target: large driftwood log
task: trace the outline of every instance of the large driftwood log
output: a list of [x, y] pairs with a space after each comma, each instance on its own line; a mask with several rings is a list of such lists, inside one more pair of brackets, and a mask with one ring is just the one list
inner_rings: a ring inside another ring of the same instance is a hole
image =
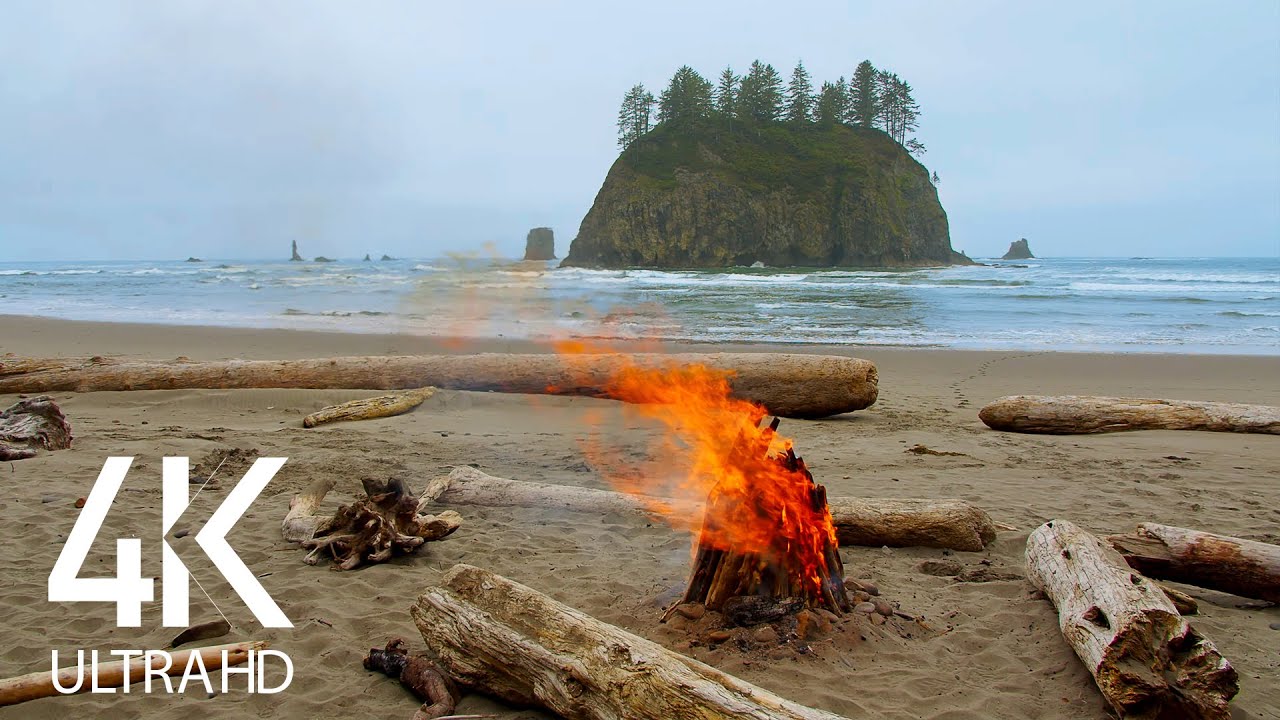
[[1107, 540], [1124, 558], [1131, 567], [1148, 576], [1227, 592], [1242, 596], [1280, 603], [1280, 546], [1183, 528], [1142, 522], [1133, 533], [1108, 536]]
[[[997, 527], [986, 512], [961, 500], [885, 499], [835, 497], [827, 499], [841, 545], [908, 547], [913, 546], [934, 547], [966, 551], [980, 551], [995, 538]], [[507, 506], [552, 508], [594, 513], [634, 513], [669, 514], [696, 520], [701, 515], [702, 503], [677, 499], [636, 495], [595, 489], [511, 480], [492, 476], [470, 466], [460, 466], [444, 476], [431, 479], [421, 496], [422, 501], [451, 505]]]
[[1027, 433], [1064, 434], [1082, 434], [1132, 430], [1158, 429], [1280, 434], [1280, 408], [1261, 405], [1092, 396], [1040, 396], [1018, 395], [1001, 398], [983, 407], [979, 413], [980, 420], [993, 429]]
[[42, 396], [24, 399], [0, 412], [0, 460], [8, 461], [33, 457], [39, 448], [50, 450], [65, 449], [71, 447], [72, 437], [71, 428], [61, 410], [51, 397]]
[[410, 611], [428, 647], [436, 653], [452, 678], [465, 686], [521, 706], [539, 706], [570, 720], [612, 720], [623, 717], [638, 720], [753, 718], [757, 720], [834, 720], [837, 716], [785, 700], [772, 693], [589, 616], [528, 587], [476, 567], [458, 564], [445, 575], [440, 585], [427, 589]]
[[409, 412], [420, 405], [434, 394], [436, 388], [428, 387], [402, 392], [355, 400], [324, 408], [303, 418], [303, 427], [310, 428], [327, 423], [391, 417]]
[[[85, 676], [75, 693], [89, 692], [93, 687], [110, 688], [142, 684], [147, 673], [180, 674], [187, 666], [193, 654], [198, 654], [205, 669], [211, 672], [226, 667], [240, 665], [248, 660], [249, 654], [267, 648], [267, 642], [251, 641], [170, 652], [171, 660], [168, 668], [164, 668], [161, 654], [148, 659], [140, 658], [100, 663], [97, 667], [94, 682]], [[18, 677], [0, 680], [0, 707], [61, 694], [55, 686], [51, 672], [46, 669]], [[88, 675], [87, 661], [84, 666], [64, 667], [57, 670], [58, 685], [65, 688], [75, 687], [82, 673]]]
[[1230, 716], [1228, 703], [1238, 690], [1236, 672], [1209, 641], [1191, 627], [1157, 585], [1126, 566], [1116, 551], [1069, 521], [1053, 520], [1034, 531], [1028, 539], [1026, 551], [1028, 579], [1048, 596], [1058, 610], [1062, 634], [1092, 675], [1105, 698], [1123, 718], [1179, 718], [1227, 720]]
[[145, 361], [102, 358], [26, 359], [9, 356], [0, 359], [0, 393], [205, 388], [405, 389], [432, 386], [448, 389], [608, 397], [610, 383], [625, 366], [650, 368], [697, 364], [734, 373], [730, 380], [734, 396], [758, 402], [777, 416], [807, 418], [823, 417], [866, 408], [875, 402], [878, 393], [876, 368], [870, 361], [840, 356], [757, 353], [712, 353], [708, 354], [493, 354], [347, 357], [282, 361]]

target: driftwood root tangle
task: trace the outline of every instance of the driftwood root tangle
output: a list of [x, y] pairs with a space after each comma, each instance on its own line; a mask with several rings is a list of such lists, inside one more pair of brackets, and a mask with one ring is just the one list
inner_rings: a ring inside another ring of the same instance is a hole
[[[888, 499], [833, 497], [828, 500], [839, 543], [843, 545], [906, 547], [917, 546], [979, 552], [996, 537], [997, 526], [986, 512], [961, 500], [943, 499]], [[587, 488], [521, 481], [491, 476], [471, 466], [459, 466], [447, 475], [429, 480], [421, 499], [447, 505], [465, 505], [550, 508], [590, 513], [635, 513], [672, 515], [692, 519], [700, 516], [703, 503], [690, 500], [645, 496]]]
[[[461, 518], [456, 512], [446, 511], [437, 515], [419, 514], [420, 502], [401, 480], [393, 479], [384, 485], [368, 479], [364, 483], [367, 497], [351, 505], [342, 505], [331, 518], [317, 521], [312, 536], [300, 541], [303, 547], [312, 551], [304, 560], [309, 564], [316, 564], [326, 555], [332, 558], [338, 570], [350, 570], [365, 564], [385, 562], [395, 555], [411, 553], [427, 542], [441, 539], [455, 532], [461, 524]], [[305, 535], [307, 522], [304, 516], [296, 512], [300, 505], [309, 506], [319, 505], [326, 483], [314, 483], [305, 495], [295, 498], [282, 526], [282, 533], [288, 540]]]
[[434, 394], [436, 388], [428, 387], [408, 391], [355, 400], [324, 408], [303, 418], [303, 427], [311, 428], [327, 423], [381, 418], [395, 416], [409, 412], [420, 405]]
[[1198, 586], [1280, 604], [1280, 546], [1183, 528], [1142, 522], [1133, 533], [1108, 536], [1107, 540], [1124, 558], [1131, 567], [1148, 576]]
[[1058, 610], [1062, 634], [1092, 675], [1107, 702], [1124, 718], [1178, 718], [1227, 720], [1230, 716], [1229, 701], [1238, 692], [1237, 674], [1210, 641], [1190, 626], [1156, 584], [1129, 568], [1115, 551], [1071, 522], [1055, 519], [1035, 530], [1028, 539], [1026, 551], [1028, 579], [1048, 596]]
[[[248, 660], [249, 654], [267, 648], [267, 642], [251, 641], [170, 652], [171, 662], [165, 674], [182, 672], [187, 666], [193, 654], [198, 654], [205, 669], [209, 671], [242, 664]], [[130, 685], [141, 684], [148, 672], [161, 672], [160, 657], [155, 657], [150, 667], [143, 659], [102, 663], [97, 666], [95, 683], [86, 677], [79, 685], [78, 693], [89, 692], [93, 687], [108, 688], [120, 687], [126, 684], [126, 678]], [[18, 677], [0, 680], [0, 707], [63, 694], [55, 687], [51, 672], [47, 669]], [[59, 686], [69, 688], [74, 686], [84, 667], [61, 667], [57, 672]]]
[[542, 707], [569, 720], [602, 720], [626, 717], [635, 720], [707, 720], [740, 717], [758, 720], [834, 720], [837, 716], [790, 702], [760, 688], [573, 609], [523, 585], [476, 567], [459, 565], [448, 571], [438, 586], [428, 588], [411, 609], [415, 624], [450, 676], [458, 683], [517, 705]]
[[1018, 395], [1001, 398], [983, 407], [979, 413], [980, 420], [993, 429], [1027, 433], [1064, 434], [1082, 434], [1132, 430], [1158, 429], [1280, 434], [1280, 407], [1244, 404], [1091, 396], [1040, 396]]
[[405, 641], [401, 638], [392, 638], [384, 648], [372, 648], [362, 662], [366, 669], [379, 672], [399, 681], [424, 702], [411, 720], [436, 720], [452, 713], [460, 697], [457, 689], [443, 669], [425, 655], [409, 655], [404, 648]]
[[5, 461], [29, 458], [37, 454], [37, 449], [55, 450], [70, 448], [72, 440], [71, 428], [60, 408], [50, 396], [40, 396], [21, 400], [0, 413], [0, 460]]
[[785, 417], [818, 418], [866, 408], [875, 402], [879, 388], [876, 365], [863, 359], [835, 356], [759, 353], [615, 354], [492, 354], [464, 355], [370, 356], [280, 361], [223, 361], [211, 362], [122, 360], [99, 357], [30, 359], [6, 356], [0, 363], [0, 393], [205, 388], [214, 389], [259, 388], [363, 389], [394, 390], [433, 386], [446, 389], [608, 397], [608, 388], [624, 367], [661, 368], [699, 364], [733, 373], [729, 380], [734, 396], [763, 404], [770, 413]]

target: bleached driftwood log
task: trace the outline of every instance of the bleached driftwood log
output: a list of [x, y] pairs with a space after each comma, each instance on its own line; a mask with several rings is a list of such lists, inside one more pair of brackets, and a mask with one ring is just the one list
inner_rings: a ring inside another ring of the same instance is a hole
[[50, 450], [65, 449], [71, 447], [72, 437], [71, 428], [60, 408], [50, 396], [40, 396], [21, 400], [0, 413], [0, 460], [8, 461], [33, 457], [39, 448]]
[[979, 418], [992, 429], [1029, 433], [1062, 434], [1082, 434], [1145, 429], [1194, 430], [1249, 433], [1280, 434], [1280, 408], [1261, 405], [1092, 396], [1040, 396], [1018, 395], [1001, 398], [981, 408]]
[[458, 564], [446, 574], [439, 585], [425, 590], [410, 611], [426, 643], [454, 680], [472, 689], [518, 705], [541, 707], [570, 720], [613, 720], [620, 717], [641, 720], [752, 718], [758, 720], [833, 720], [839, 716], [802, 706], [569, 607], [535, 590], [480, 568]]
[[697, 364], [734, 373], [729, 382], [735, 396], [763, 404], [770, 413], [784, 417], [817, 418], [862, 409], [874, 403], [878, 394], [876, 365], [867, 360], [838, 356], [760, 353], [618, 354], [493, 354], [465, 355], [373, 356], [277, 361], [236, 360], [209, 362], [124, 360], [99, 357], [85, 358], [25, 359], [12, 356], [0, 357], [0, 393], [205, 388], [405, 389], [432, 386], [448, 389], [608, 397], [611, 382], [624, 367], [653, 368]]
[[[997, 527], [986, 512], [961, 500], [885, 499], [835, 497], [827, 499], [841, 545], [908, 547], [912, 546], [935, 547], [967, 551], [980, 551], [995, 538]], [[421, 497], [424, 502], [467, 505], [556, 508], [590, 513], [631, 512], [675, 515], [690, 518], [700, 517], [702, 502], [638, 495], [594, 489], [511, 480], [492, 476], [469, 466], [459, 466], [448, 474], [429, 481]]]
[[322, 479], [315, 482], [292, 500], [281, 527], [282, 537], [312, 551], [303, 561], [314, 565], [326, 554], [333, 559], [338, 570], [349, 570], [366, 563], [384, 562], [397, 553], [410, 553], [425, 543], [445, 538], [461, 526], [461, 517], [453, 510], [431, 515], [421, 513], [422, 502], [414, 496], [402, 480], [393, 479], [383, 484], [370, 479], [363, 480], [366, 496], [350, 505], [341, 505], [331, 517], [316, 516], [315, 511], [334, 484], [332, 480]]
[[[251, 641], [170, 652], [171, 662], [164, 674], [181, 674], [194, 654], [198, 654], [205, 669], [211, 672], [225, 667], [236, 666], [248, 661], [249, 653], [267, 648], [267, 642]], [[93, 687], [106, 688], [123, 687], [127, 678], [129, 685], [141, 685], [149, 669], [154, 668], [153, 673], [161, 673], [163, 666], [163, 656], [155, 656], [149, 666], [143, 658], [100, 663], [96, 669], [96, 680], [92, 682], [85, 676], [75, 693], [89, 692]], [[55, 686], [51, 672], [46, 669], [17, 677], [0, 680], [0, 707], [61, 694]], [[88, 662], [83, 666], [64, 667], [57, 670], [58, 685], [65, 688], [74, 687], [83, 672], [88, 675]], [[223, 650], [227, 653], [224, 661]]]
[[434, 394], [436, 388], [426, 387], [402, 392], [355, 400], [333, 406], [329, 406], [303, 417], [303, 427], [310, 428], [327, 423], [391, 417], [409, 412], [420, 405]]
[[1057, 606], [1062, 634], [1092, 675], [1106, 700], [1123, 718], [1181, 718], [1226, 720], [1230, 717], [1229, 702], [1238, 690], [1236, 672], [1209, 641], [1190, 626], [1156, 584], [1127, 567], [1119, 554], [1092, 535], [1067, 520], [1052, 520], [1034, 531], [1028, 539], [1026, 551], [1028, 578]]
[[1280, 546], [1183, 528], [1151, 523], [1141, 523], [1133, 533], [1108, 536], [1107, 540], [1124, 558], [1131, 567], [1148, 576], [1227, 592], [1242, 596], [1280, 603]]

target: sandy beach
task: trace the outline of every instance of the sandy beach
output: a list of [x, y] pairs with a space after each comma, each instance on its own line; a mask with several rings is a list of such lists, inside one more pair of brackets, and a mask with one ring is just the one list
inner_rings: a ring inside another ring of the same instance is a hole
[[[807, 705], [855, 718], [1106, 718], [1107, 709], [1091, 678], [1059, 634], [1056, 611], [1025, 581], [1022, 554], [1028, 533], [1049, 518], [1067, 518], [1097, 533], [1124, 532], [1147, 520], [1273, 543], [1280, 542], [1280, 436], [1159, 431], [1056, 437], [990, 431], [976, 417], [981, 405], [1007, 394], [1101, 394], [1280, 405], [1280, 357], [975, 351], [846, 347], [666, 345], [661, 350], [776, 351], [851, 355], [873, 360], [880, 371], [880, 400], [867, 410], [818, 421], [784, 420], [782, 428], [832, 496], [960, 498], [986, 509], [996, 521], [1016, 526], [979, 554], [920, 548], [840, 548], [847, 576], [872, 579], [885, 597], [926, 624], [854, 617], [805, 647], [691, 643], [697, 632], [658, 623], [662, 609], [683, 586], [689, 566], [689, 535], [640, 518], [518, 508], [457, 507], [465, 522], [456, 534], [409, 557], [348, 573], [302, 564], [303, 551], [281, 540], [279, 526], [291, 496], [318, 477], [338, 480], [325, 508], [356, 497], [364, 477], [403, 477], [416, 487], [458, 465], [472, 464], [493, 476], [608, 489], [583, 447], [600, 430], [621, 456], [642, 461], [662, 430], [626, 405], [608, 400], [442, 391], [407, 416], [303, 429], [301, 417], [324, 406], [378, 393], [324, 390], [188, 390], [54, 394], [75, 430], [75, 447], [0, 467], [1, 559], [0, 677], [47, 669], [50, 648], [162, 648], [176, 632], [161, 627], [159, 602], [144, 606], [141, 629], [117, 629], [114, 608], [106, 603], [57, 604], [46, 601], [47, 577], [85, 496], [108, 455], [137, 457], [101, 537], [142, 537], [144, 575], [159, 577], [160, 469], [163, 456], [188, 455], [198, 474], [212, 470], [229, 450], [290, 459], [228, 538], [295, 625], [292, 630], [263, 630], [188, 536], [169, 541], [235, 628], [227, 640], [260, 639], [289, 654], [295, 665], [294, 683], [282, 694], [88, 695], [45, 699], [0, 711], [0, 718], [51, 720], [72, 716], [122, 718], [409, 718], [418, 704], [399, 684], [360, 667], [364, 652], [396, 635], [423, 646], [407, 612], [416, 595], [457, 562], [476, 564], [531, 586], [581, 610]], [[341, 355], [543, 351], [547, 348], [523, 341], [448, 342], [425, 337], [93, 323], [0, 315], [0, 352], [30, 357], [105, 355], [162, 359], [297, 358]], [[1240, 673], [1236, 718], [1280, 718], [1280, 607], [1180, 585], [1201, 604], [1194, 622]], [[195, 500], [180, 526], [198, 529], [248, 465], [232, 460]], [[967, 569], [988, 566], [1012, 579], [968, 583], [918, 570], [923, 560], [949, 560]], [[512, 719], [544, 716], [468, 695], [456, 711]], [[85, 567], [114, 571], [114, 545], [100, 537]], [[209, 600], [193, 586], [191, 622], [219, 617]], [[919, 443], [946, 455], [908, 452]], [[18, 399], [0, 394], [0, 408]]]

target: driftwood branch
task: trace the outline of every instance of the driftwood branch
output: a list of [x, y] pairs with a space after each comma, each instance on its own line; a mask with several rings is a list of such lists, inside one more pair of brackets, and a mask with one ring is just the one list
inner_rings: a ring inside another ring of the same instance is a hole
[[456, 687], [445, 671], [429, 658], [423, 655], [409, 655], [404, 648], [405, 641], [401, 638], [392, 638], [384, 648], [372, 648], [362, 662], [366, 669], [376, 671], [398, 680], [424, 702], [411, 720], [440, 720], [453, 712], [460, 697]]
[[517, 705], [541, 707], [570, 720], [612, 720], [625, 717], [640, 720], [751, 718], [758, 720], [835, 720], [837, 716], [800, 705], [568, 607], [535, 590], [474, 566], [457, 565], [436, 585], [420, 596], [411, 611], [415, 624], [450, 676], [462, 685]]
[[[198, 654], [206, 670], [211, 671], [242, 664], [247, 661], [249, 654], [267, 648], [267, 642], [251, 641], [170, 652], [171, 662], [164, 674], [181, 673], [186, 668], [193, 654]], [[141, 658], [101, 663], [96, 668], [96, 682], [91, 683], [86, 676], [80, 684], [77, 693], [89, 692], [92, 687], [111, 688], [142, 683], [148, 672], [160, 673], [163, 656], [154, 656], [150, 665]], [[0, 707], [63, 694], [55, 687], [51, 672], [47, 669], [18, 677], [0, 680]], [[83, 671], [88, 671], [87, 665], [57, 669], [58, 685], [67, 689], [75, 686]], [[226, 650], [226, 664], [223, 654]]]
[[50, 396], [41, 396], [33, 398], [24, 399], [0, 412], [0, 460], [7, 461], [33, 457], [39, 449], [54, 450], [70, 448], [72, 440], [71, 427], [59, 407]]
[[304, 561], [315, 565], [325, 556], [332, 558], [339, 570], [349, 570], [367, 563], [385, 562], [395, 555], [411, 553], [426, 542], [443, 539], [461, 527], [461, 518], [456, 512], [446, 511], [434, 516], [420, 513], [421, 503], [402, 480], [394, 479], [386, 483], [364, 480], [366, 497], [350, 505], [341, 505], [330, 518], [315, 514], [324, 497], [334, 484], [330, 479], [315, 481], [302, 493], [293, 498], [281, 526], [282, 536], [288, 541], [297, 542], [310, 551]]
[[1124, 558], [1131, 567], [1148, 576], [1222, 591], [1242, 596], [1280, 603], [1280, 546], [1183, 528], [1142, 522], [1133, 533], [1108, 536], [1107, 540]]
[[1132, 430], [1158, 429], [1280, 434], [1280, 408], [1262, 405], [1090, 396], [1040, 396], [1019, 395], [1002, 398], [981, 408], [979, 418], [992, 429], [1029, 433], [1064, 434], [1082, 434]]
[[420, 405], [434, 394], [436, 388], [428, 387], [408, 391], [355, 400], [324, 408], [303, 418], [303, 427], [310, 428], [327, 423], [381, 418], [394, 416], [409, 412]]
[[[935, 547], [967, 551], [980, 551], [995, 538], [997, 528], [985, 511], [959, 500], [834, 498], [827, 499], [841, 545], [908, 547], [913, 546]], [[513, 480], [491, 476], [470, 466], [460, 466], [448, 474], [430, 480], [421, 496], [422, 501], [451, 505], [538, 507], [593, 513], [611, 512], [673, 515], [694, 520], [701, 516], [703, 502], [638, 495], [594, 489]]]
[[735, 396], [763, 404], [770, 413], [785, 417], [823, 417], [866, 408], [875, 402], [878, 393], [876, 368], [870, 361], [838, 356], [756, 353], [662, 354], [491, 354], [465, 355], [373, 356], [280, 361], [235, 360], [210, 362], [122, 360], [99, 357], [39, 359], [5, 357], [0, 364], [0, 393], [204, 388], [219, 389], [254, 388], [374, 389], [391, 390], [432, 386], [448, 389], [609, 397], [610, 385], [624, 367], [654, 368], [698, 364], [733, 373], [729, 383]]
[[1236, 672], [1209, 640], [1191, 627], [1157, 585], [1128, 567], [1115, 551], [1069, 521], [1053, 520], [1034, 531], [1028, 539], [1026, 551], [1028, 579], [1048, 596], [1058, 610], [1062, 634], [1094, 678], [1104, 697], [1123, 718], [1181, 718], [1226, 720], [1230, 717], [1229, 702], [1238, 690]]

